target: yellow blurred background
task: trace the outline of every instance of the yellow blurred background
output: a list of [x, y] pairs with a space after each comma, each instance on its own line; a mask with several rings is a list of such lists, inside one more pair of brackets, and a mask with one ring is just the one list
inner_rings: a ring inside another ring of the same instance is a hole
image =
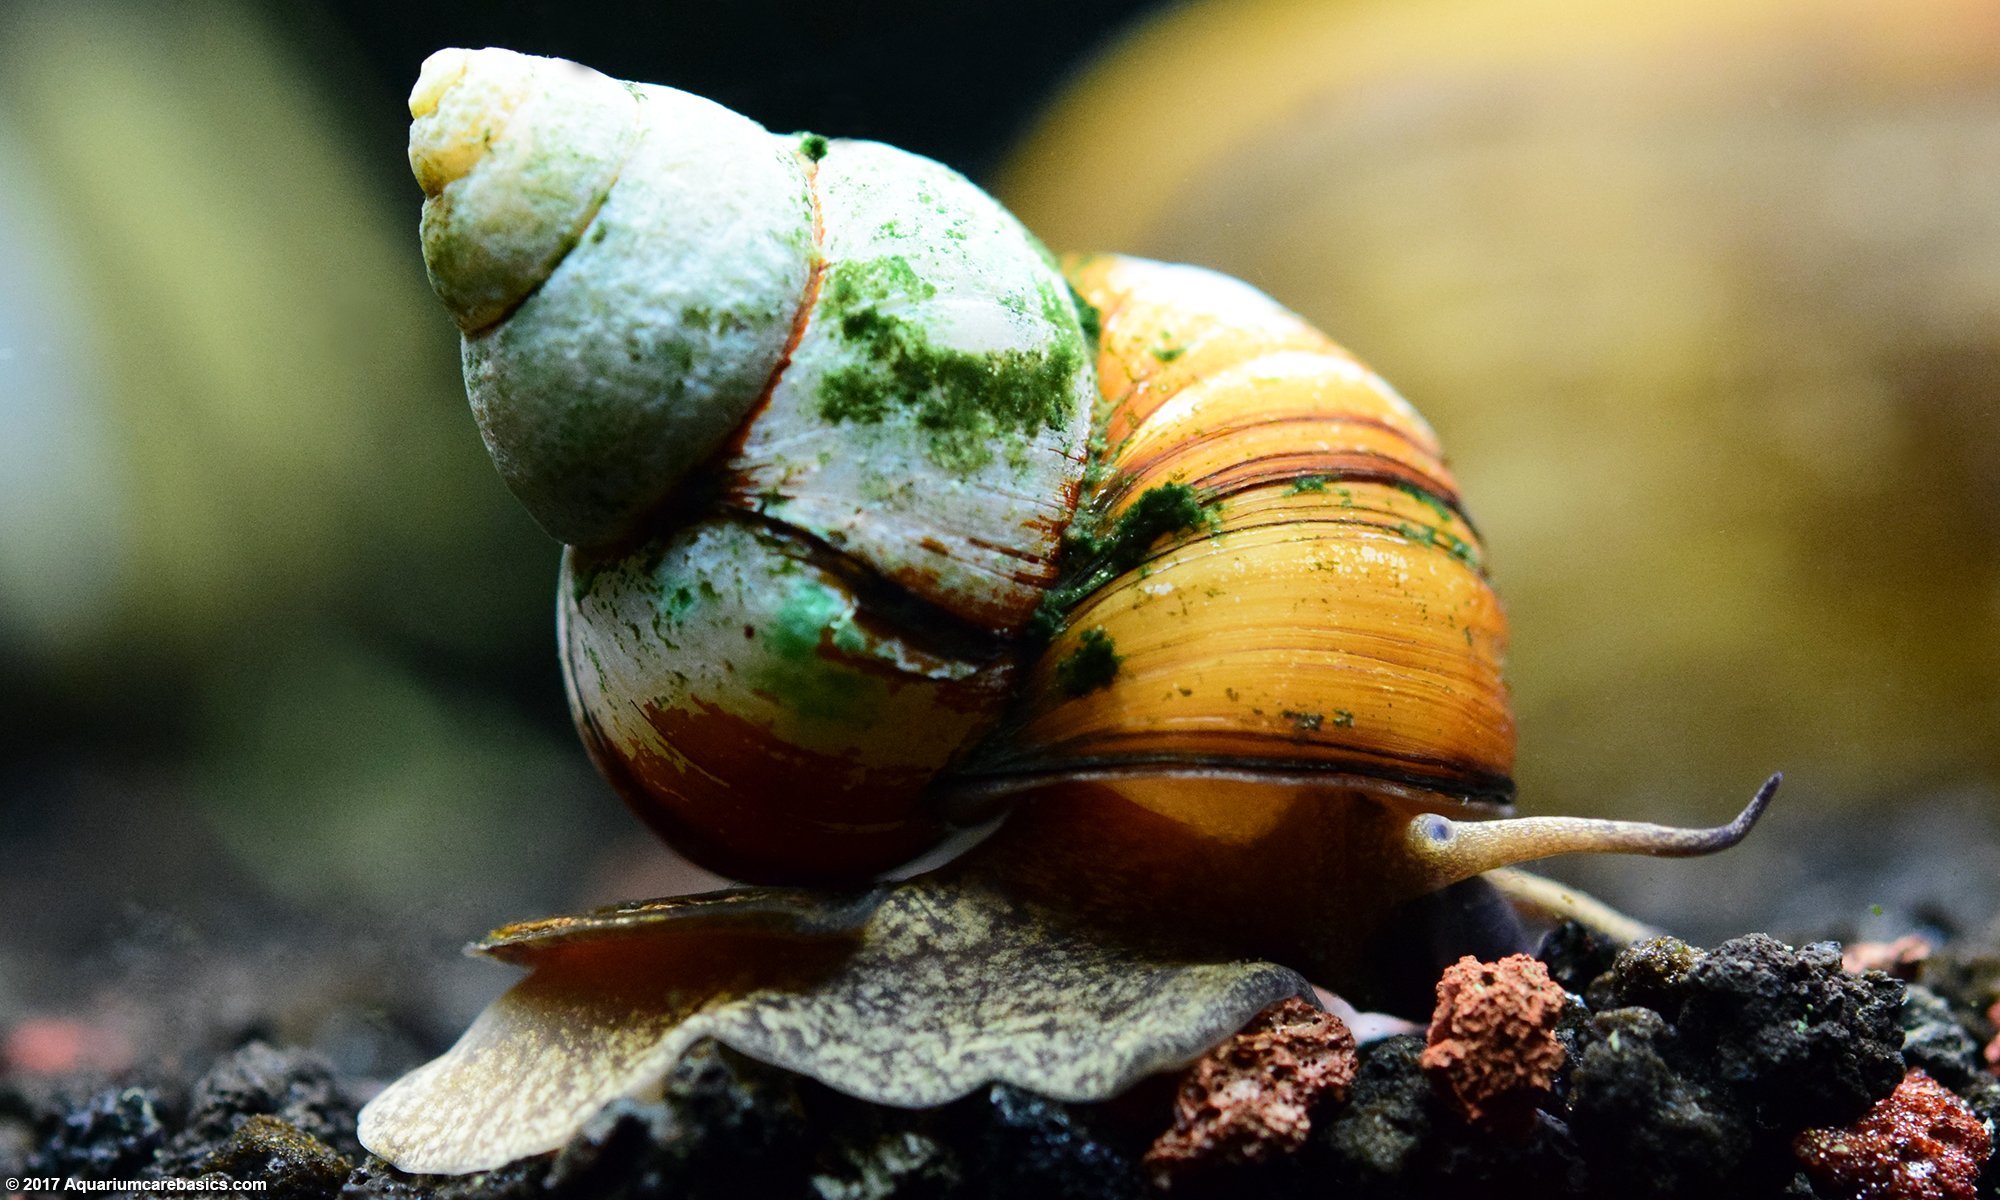
[[1003, 198], [1051, 243], [1194, 261], [1249, 279], [1324, 327], [1393, 381], [1438, 427], [1487, 543], [1514, 631], [1509, 667], [1522, 732], [1518, 777], [1524, 809], [1720, 820], [1772, 769], [1789, 773], [1792, 804], [1855, 804], [1859, 821], [1907, 796], [1953, 787], [1987, 791], [2000, 776], [2000, 129], [2000, 7], [1977, 0], [1697, 0], [1673, 5], [1609, 5], [1580, 0], [1208, 0], [1163, 13], [1094, 65], [1061, 96], [996, 181]]
[[1789, 772], [1792, 804], [1881, 823], [1921, 796], [1959, 797], [1945, 840], [1985, 837], [2000, 754], [2000, 9], [1985, 0], [1700, 0], [1664, 7], [1549, 0], [1208, 0], [1158, 9], [1117, 37], [1140, 0], [1069, 4], [642, 6], [561, 15], [551, 6], [23, 1], [0, 9], [0, 842], [0, 903], [18, 916], [0, 943], [0, 1007], [32, 990], [18, 968], [94, 946], [131, 905], [474, 931], [501, 920], [639, 889], [672, 878], [584, 761], [563, 712], [550, 617], [556, 550], [513, 504], [480, 449], [457, 376], [456, 336], [423, 279], [399, 102], [424, 52], [443, 44], [505, 44], [709, 93], [774, 126], [898, 140], [989, 182], [1050, 245], [1189, 260], [1248, 278], [1355, 348], [1438, 425], [1489, 546], [1512, 619], [1523, 809], [1708, 821], [1731, 811], [1772, 768]]

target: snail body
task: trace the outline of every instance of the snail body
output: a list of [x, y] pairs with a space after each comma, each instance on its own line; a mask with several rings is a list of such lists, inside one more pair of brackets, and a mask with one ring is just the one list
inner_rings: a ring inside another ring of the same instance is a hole
[[619, 83], [574, 64], [491, 49], [434, 54], [412, 94], [411, 162], [426, 195], [422, 234], [431, 278], [461, 327], [468, 394], [500, 473], [544, 528], [568, 543], [559, 592], [561, 643], [574, 718], [590, 753], [635, 811], [695, 860], [751, 882], [862, 882], [1014, 799], [1089, 783], [1222, 843], [1251, 843], [1302, 804], [1342, 827], [1356, 799], [1396, 813], [1388, 832], [1339, 853], [1341, 873], [1414, 895], [1511, 862], [1576, 850], [1688, 853], [1690, 834], [1636, 823], [1501, 819], [1448, 838], [1416, 815], [1504, 816], [1515, 735], [1501, 676], [1505, 621], [1434, 432], [1391, 387], [1320, 332], [1248, 285], [1203, 270], [1106, 255], [1061, 266], [992, 198], [940, 164], [880, 144], [775, 133], [671, 87]]
[[[535, 970], [445, 1057], [396, 1084], [363, 1115], [362, 1139], [409, 1170], [469, 1170], [556, 1145], [607, 1098], [644, 1089], [695, 1036], [708, 1036], [883, 1103], [933, 1105], [996, 1078], [1072, 1099], [1101, 1099], [1192, 1054], [1275, 999], [1345, 978], [1404, 901], [1510, 864], [1570, 851], [1706, 854], [1746, 835], [1772, 784], [1730, 825], [1692, 831], [1637, 822], [1507, 816], [1515, 737], [1502, 676], [1505, 619], [1433, 430], [1389, 385], [1306, 322], [1247, 285], [1200, 269], [1108, 255], [1056, 262], [995, 201], [941, 165], [874, 143], [781, 135], [673, 89], [617, 83], [568, 63], [490, 50], [433, 55], [412, 97], [411, 163], [425, 189], [424, 248], [435, 285], [462, 328], [468, 393], [502, 477], [565, 549], [557, 615], [572, 712], [589, 753], [630, 806], [679, 850], [736, 878], [849, 890], [742, 891], [509, 926], [480, 949]], [[997, 835], [941, 871], [855, 892], [964, 825], [1013, 808]], [[1048, 991], [1018, 974], [1023, 955], [1065, 964]]]

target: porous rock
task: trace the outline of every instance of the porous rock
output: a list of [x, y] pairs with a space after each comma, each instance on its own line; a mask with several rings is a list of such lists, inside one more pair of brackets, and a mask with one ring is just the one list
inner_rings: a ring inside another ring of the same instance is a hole
[[1627, 1007], [1594, 1015], [1583, 1052], [1574, 1065], [1571, 1089], [1571, 1125], [1596, 1181], [1627, 1195], [1669, 1197], [1696, 1195], [1734, 1176], [1751, 1151], [1751, 1130], [1725, 1096], [1688, 1077], [1668, 1060], [1673, 1035], [1663, 1016], [1649, 1008]]
[[927, 1130], [892, 1121], [865, 1133], [839, 1137], [828, 1151], [822, 1153], [810, 1182], [812, 1193], [821, 1200], [929, 1200], [962, 1194], [965, 1177], [956, 1151]]
[[262, 1193], [290, 1200], [330, 1200], [339, 1194], [352, 1168], [350, 1161], [318, 1138], [277, 1117], [256, 1113], [240, 1123], [222, 1146], [202, 1160], [198, 1168], [201, 1175], [219, 1174], [237, 1181], [258, 1181], [265, 1185]]
[[1981, 1052], [1979, 1044], [1956, 1017], [1947, 1001], [1927, 988], [1912, 983], [1908, 988], [1900, 1019], [1904, 1035], [1902, 1053], [1906, 1066], [1920, 1068], [1945, 1086], [1961, 1089], [1972, 1083], [1981, 1071]]
[[1918, 977], [1921, 965], [1932, 954], [1934, 947], [1930, 941], [1920, 935], [1908, 934], [1888, 942], [1857, 942], [1846, 945], [1842, 952], [1842, 968], [1855, 975], [1868, 970], [1878, 970], [1909, 982]]
[[[1873, 1064], [1907, 1058], [1956, 1090], [1975, 1123], [2000, 1117], [2000, 1081], [1980, 1063], [1983, 1008], [1912, 986], [1872, 973], [1844, 974], [1830, 947], [1794, 948], [1752, 937], [1704, 952], [1667, 939], [1631, 948], [1584, 985], [1594, 998], [1623, 1006], [1595, 1013], [1551, 985], [1554, 1034], [1567, 1056], [1525, 1130], [1508, 1137], [1463, 1119], [1423, 1072], [1421, 1038], [1398, 1035], [1362, 1049], [1346, 1102], [1317, 1110], [1303, 1149], [1260, 1161], [1249, 1155], [1173, 1180], [1174, 1194], [1396, 1197], [1483, 1195], [1591, 1196], [1833, 1196], [1794, 1156], [1791, 1143], [1811, 1105], [1871, 1087]], [[0, 1083], [0, 1122], [31, 1130], [35, 1173], [102, 1179], [215, 1174], [266, 1181], [273, 1197], [356, 1200], [525, 1200], [762, 1195], [818, 1200], [1101, 1196], [1134, 1200], [1148, 1189], [1140, 1158], [1173, 1099], [1165, 1077], [1111, 1105], [1063, 1104], [1008, 1085], [989, 1087], [937, 1109], [872, 1106], [711, 1043], [693, 1046], [655, 1100], [618, 1100], [560, 1151], [466, 1177], [404, 1176], [380, 1161], [342, 1152], [353, 1125], [350, 1084], [315, 1056], [246, 1044], [201, 1074], [108, 1088], [82, 1079]], [[1573, 981], [1596, 969], [1580, 940], [1562, 974]], [[1877, 1095], [1818, 1127], [1843, 1128], [1857, 1121]], [[1999, 1196], [2000, 1172], [1979, 1185]]]
[[215, 1174], [264, 1183], [266, 1196], [324, 1198], [338, 1193], [351, 1170], [355, 1105], [325, 1060], [306, 1050], [278, 1050], [254, 1041], [227, 1054], [192, 1084], [170, 1082], [159, 1086], [121, 1085], [74, 1097], [56, 1089], [41, 1097], [35, 1116], [38, 1146], [21, 1173], [89, 1180], [193, 1178]]
[[961, 1118], [975, 1123], [969, 1150], [969, 1176], [981, 1186], [973, 1192], [994, 1197], [1033, 1196], [1040, 1200], [1083, 1200], [1139, 1196], [1142, 1188], [1136, 1160], [1092, 1124], [1087, 1106], [1069, 1105], [998, 1083], [966, 1103]]
[[24, 1170], [30, 1176], [59, 1176], [90, 1180], [153, 1177], [155, 1159], [165, 1143], [169, 1132], [160, 1115], [160, 1096], [155, 1089], [139, 1087], [115, 1087], [96, 1092], [72, 1105], [59, 1106], [41, 1116], [38, 1131], [40, 1148], [29, 1157]]
[[1631, 944], [1616, 955], [1610, 968], [1590, 982], [1586, 991], [1590, 1009], [1600, 1012], [1629, 1007], [1645, 1007], [1661, 1013], [1677, 1013], [1686, 996], [1687, 979], [1702, 952], [1674, 937], [1659, 937]]
[[1263, 1162], [1298, 1150], [1308, 1141], [1314, 1104], [1344, 1096], [1357, 1065], [1354, 1037], [1343, 1021], [1296, 998], [1289, 998], [1264, 1010], [1247, 1026], [1204, 1055], [1184, 1073], [1175, 1099], [1173, 1127], [1155, 1140], [1143, 1159], [1157, 1187], [1170, 1187], [1175, 1179], [1215, 1167]]
[[1942, 945], [1921, 964], [1918, 978], [1921, 983], [1944, 998], [1962, 1017], [1977, 1021], [2000, 999], [2000, 918], [1977, 932], [1958, 937]]
[[1906, 985], [1877, 971], [1854, 975], [1842, 971], [1837, 945], [1823, 942], [1795, 949], [1766, 935], [1754, 934], [1727, 941], [1705, 953], [1672, 939], [1656, 939], [1630, 947], [1590, 989], [1591, 1006], [1601, 1012], [1622, 1007], [1642, 1006], [1663, 1015], [1672, 1035], [1659, 1043], [1671, 1066], [1734, 1097], [1763, 1128], [1783, 1130], [1849, 1121], [1892, 1090], [1903, 1073], [1901, 1012]]
[[1363, 1049], [1347, 1102], [1322, 1122], [1313, 1142], [1332, 1159], [1332, 1171], [1349, 1190], [1367, 1194], [1416, 1173], [1432, 1133], [1431, 1088], [1419, 1065], [1424, 1041], [1415, 1035], [1400, 1035], [1379, 1041]]
[[1558, 1197], [1590, 1195], [1583, 1162], [1567, 1124], [1545, 1112], [1536, 1114], [1528, 1133], [1504, 1136], [1467, 1124], [1448, 1113], [1419, 1064], [1424, 1044], [1418, 1035], [1397, 1036], [1365, 1047], [1348, 1099], [1318, 1119], [1309, 1152], [1300, 1156], [1306, 1170], [1285, 1195], [1358, 1197], [1370, 1200], [1409, 1200], [1413, 1197], [1522, 1196]]
[[1486, 964], [1467, 955], [1445, 971], [1437, 986], [1437, 1001], [1420, 1064], [1440, 1094], [1469, 1124], [1520, 1136], [1532, 1129], [1536, 1108], [1549, 1097], [1566, 1053], [1555, 1035], [1566, 1005], [1566, 993], [1550, 977], [1545, 965], [1526, 955], [1514, 955]]
[[261, 1041], [251, 1041], [220, 1060], [191, 1089], [186, 1120], [180, 1140], [195, 1147], [228, 1140], [250, 1115], [269, 1115], [346, 1156], [358, 1156], [360, 1148], [353, 1136], [357, 1104], [336, 1079], [332, 1067], [322, 1056], [304, 1049], [276, 1049]]
[[1623, 947], [1613, 939], [1575, 920], [1564, 920], [1547, 934], [1536, 955], [1547, 966], [1550, 976], [1567, 991], [1578, 994], [1584, 993], [1592, 981], [1612, 967]]
[[1750, 1100], [1767, 1126], [1781, 1129], [1848, 1120], [1891, 1091], [1903, 1075], [1901, 1013], [1906, 985], [1879, 973], [1851, 975], [1841, 970], [1838, 946], [1824, 942], [1795, 950], [1768, 936], [1755, 934], [1725, 942], [1700, 958], [1688, 974], [1685, 1001], [1675, 1023], [1687, 1055], [1703, 1060], [1717, 1079]]
[[553, 1159], [546, 1189], [557, 1196], [585, 1197], [623, 1188], [633, 1195], [655, 1194], [671, 1185], [671, 1194], [718, 1197], [751, 1194], [795, 1194], [802, 1191], [809, 1163], [808, 1121], [800, 1079], [786, 1072], [758, 1063], [713, 1042], [696, 1044], [668, 1073], [660, 1101], [615, 1101], [598, 1114]]
[[1973, 1200], [1977, 1193], [1976, 1182], [1991, 1152], [1990, 1132], [1965, 1102], [1920, 1070], [1911, 1070], [1893, 1091], [1856, 1122], [1841, 1128], [1812, 1128], [1795, 1138], [1794, 1150], [1818, 1194], [1842, 1200]]

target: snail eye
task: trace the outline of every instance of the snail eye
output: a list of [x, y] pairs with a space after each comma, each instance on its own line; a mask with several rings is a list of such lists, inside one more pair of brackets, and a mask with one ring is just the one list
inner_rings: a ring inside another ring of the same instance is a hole
[[1442, 843], [1450, 840], [1453, 830], [1452, 821], [1436, 814], [1427, 814], [1419, 818], [1421, 831], [1424, 837], [1433, 842]]

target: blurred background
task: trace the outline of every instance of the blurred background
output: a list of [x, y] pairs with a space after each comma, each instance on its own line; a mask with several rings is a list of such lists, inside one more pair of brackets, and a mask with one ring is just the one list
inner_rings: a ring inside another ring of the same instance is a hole
[[[202, 996], [174, 1021], [264, 1023], [368, 1069], [401, 1053], [382, 1030], [423, 1042], [452, 1033], [505, 976], [452, 955], [464, 937], [514, 917], [689, 885], [592, 774], [564, 714], [550, 603], [558, 551], [513, 503], [484, 457], [458, 381], [456, 332], [428, 291], [414, 233], [420, 198], [404, 163], [405, 96], [423, 56], [442, 45], [504, 45], [702, 92], [775, 128], [884, 139], [939, 158], [995, 188], [1050, 245], [1195, 261], [1248, 279], [1330, 331], [1392, 380], [1439, 427], [1489, 546], [1511, 617], [1523, 811], [1721, 820], [1774, 768], [1791, 781], [1765, 832], [1712, 863], [1565, 865], [1566, 876], [1701, 938], [1766, 926], [1802, 934], [1948, 932], [2000, 909], [2000, 41], [2000, 9], [1986, 0], [1690, 0], [1673, 6], [1607, 6], [1583, 0], [985, 0], [567, 6], [18, 0], [0, 9], [0, 852], [0, 1030], [23, 1014], [87, 1010], [123, 980]], [[406, 1014], [362, 1030], [326, 1026], [329, 993]]]

